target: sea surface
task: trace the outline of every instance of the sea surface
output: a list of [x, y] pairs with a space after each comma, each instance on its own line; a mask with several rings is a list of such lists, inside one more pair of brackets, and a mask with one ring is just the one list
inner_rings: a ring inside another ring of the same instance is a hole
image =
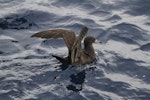
[[[150, 100], [150, 0], [0, 0], [0, 100]], [[60, 28], [72, 30], [78, 35], [82, 27], [87, 26], [89, 30], [87, 35], [95, 36], [98, 40], [102, 41], [102, 44], [94, 44], [96, 55], [96, 61], [87, 65], [63, 65], [50, 55], [54, 54], [62, 56], [66, 56], [68, 52], [65, 44], [63, 40], [31, 38], [30, 36], [37, 32], [50, 29]]]

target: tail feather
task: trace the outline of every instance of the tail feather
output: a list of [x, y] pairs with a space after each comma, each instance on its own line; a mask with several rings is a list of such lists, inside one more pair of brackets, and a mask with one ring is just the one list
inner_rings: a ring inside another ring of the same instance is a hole
[[67, 58], [64, 58], [54, 55], [51, 56], [54, 57], [62, 63], [65, 64], [69, 64], [69, 62]]

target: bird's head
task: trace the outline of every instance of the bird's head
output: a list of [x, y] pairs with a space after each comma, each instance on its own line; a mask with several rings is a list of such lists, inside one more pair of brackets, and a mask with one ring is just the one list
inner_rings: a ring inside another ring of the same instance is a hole
[[87, 45], [94, 43], [99, 43], [97, 44], [101, 43], [103, 43], [95, 38], [96, 37], [91, 36], [87, 36], [84, 40], [84, 44]]

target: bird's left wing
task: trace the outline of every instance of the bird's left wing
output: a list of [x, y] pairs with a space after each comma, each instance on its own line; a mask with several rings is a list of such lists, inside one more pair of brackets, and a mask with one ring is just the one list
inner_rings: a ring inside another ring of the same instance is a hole
[[60, 29], [51, 29], [53, 30], [48, 30], [39, 32], [32, 35], [31, 37], [37, 37], [49, 39], [52, 38], [54, 39], [63, 38], [68, 48], [69, 51], [69, 53], [74, 43], [76, 36], [75, 38], [75, 33], [74, 32], [70, 30]]

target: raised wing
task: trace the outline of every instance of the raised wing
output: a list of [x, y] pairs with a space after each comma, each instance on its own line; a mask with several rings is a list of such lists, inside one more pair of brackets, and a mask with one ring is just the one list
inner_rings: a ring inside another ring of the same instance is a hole
[[79, 35], [76, 39], [72, 47], [71, 58], [71, 63], [75, 63], [81, 60], [79, 60], [80, 58], [80, 54], [82, 49], [81, 46], [81, 42], [84, 37], [88, 31], [88, 29], [89, 28], [86, 27], [82, 28], [82, 29]]
[[63, 38], [68, 48], [69, 52], [70, 52], [73, 45], [76, 37], [75, 38], [75, 33], [73, 31], [61, 29], [55, 29], [51, 30], [48, 30], [39, 32], [32, 35], [31, 37], [37, 37], [49, 39], [52, 38], [56, 39], [59, 38]]

